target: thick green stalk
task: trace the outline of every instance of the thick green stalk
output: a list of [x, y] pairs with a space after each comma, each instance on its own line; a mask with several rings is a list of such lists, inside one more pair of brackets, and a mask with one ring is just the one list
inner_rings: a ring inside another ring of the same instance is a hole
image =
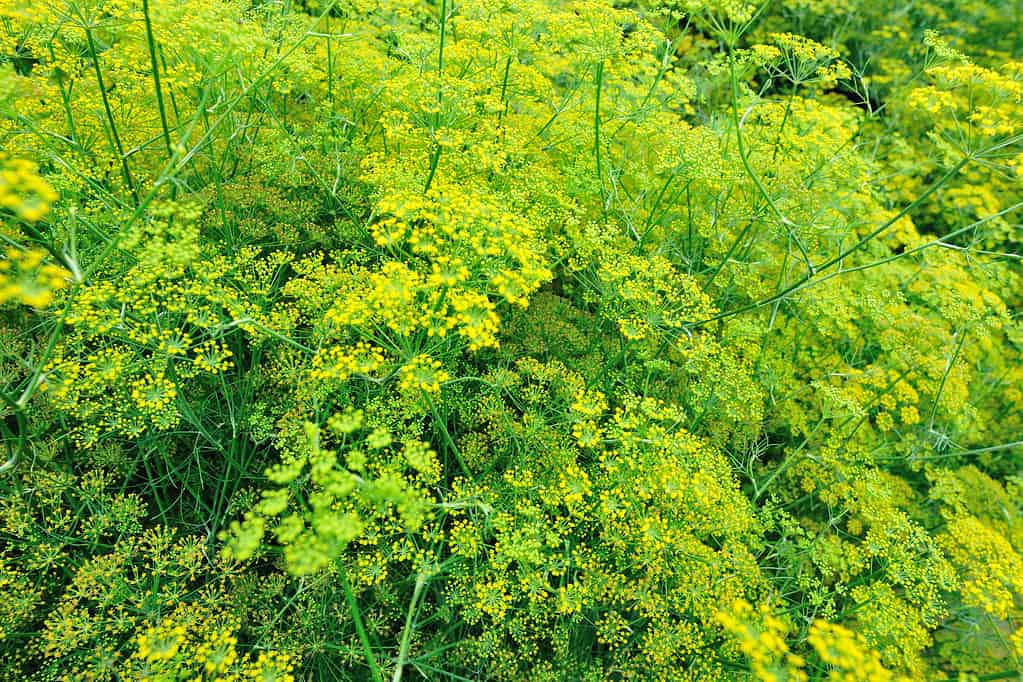
[[594, 123], [594, 148], [596, 172], [601, 201], [602, 212], [606, 218], [607, 213], [607, 203], [604, 188], [601, 154], [600, 129], [600, 105], [604, 66], [604, 61], [597, 63], [595, 78], [596, 85]]
[[394, 673], [392, 678], [392, 682], [401, 682], [404, 667], [407, 661], [409, 648], [414, 627], [415, 615], [420, 597], [427, 580], [427, 575], [423, 573], [418, 573], [413, 593], [407, 613], [405, 622], [399, 647], [399, 653]]
[[122, 172], [126, 185], [134, 197], [137, 206], [139, 202], [139, 196], [133, 180], [117, 127], [108, 98], [107, 91], [100, 66], [98, 53], [91, 27], [87, 25], [85, 30], [89, 52], [96, 76], [97, 82], [110, 131], [113, 148], [120, 158]]
[[163, 136], [168, 155], [172, 155], [172, 146], [160, 78], [160, 70], [156, 52], [156, 43], [153, 32], [149, 9], [149, 0], [143, 0], [143, 12], [145, 21], [147, 41], [156, 96]]
[[362, 617], [362, 613], [348, 578], [345, 568], [338, 563], [339, 577], [348, 607], [351, 613], [357, 634], [363, 649], [367, 664], [374, 682], [384, 682], [374, 655]]

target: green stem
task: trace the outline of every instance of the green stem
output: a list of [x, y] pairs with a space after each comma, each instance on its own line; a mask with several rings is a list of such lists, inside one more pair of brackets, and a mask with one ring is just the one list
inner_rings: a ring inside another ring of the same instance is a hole
[[604, 62], [602, 61], [597, 64], [595, 77], [596, 87], [595, 102], [594, 125], [594, 148], [596, 172], [600, 194], [602, 211], [606, 219], [607, 214], [607, 205], [603, 182], [603, 176], [600, 143], [600, 108], [602, 84], [604, 67]]
[[792, 105], [795, 94], [795, 88], [794, 86], [787, 100], [782, 120], [773, 146], [772, 160], [776, 160], [784, 129], [791, 113]]
[[[82, 147], [78, 139], [74, 116], [70, 101], [70, 90], [71, 86], [65, 89], [65, 80], [63, 75], [58, 75], [55, 79], [59, 89], [66, 120], [68, 127], [69, 136], [75, 147], [81, 152], [85, 151]], [[56, 56], [54, 52], [51, 39], [48, 47], [50, 55], [52, 61], [56, 62]]]
[[[1016, 448], [1023, 448], [1023, 440], [1003, 444], [958, 452], [949, 452], [931, 455], [918, 456], [914, 457], [914, 461], [928, 461], [971, 456], [1006, 450], [1010, 450]], [[881, 462], [897, 461], [905, 457], [887, 457], [875, 460]]]
[[742, 241], [755, 223], [755, 219], [750, 219], [745, 226], [732, 243], [729, 249], [703, 286], [703, 290], [708, 290], [713, 283], [717, 276], [729, 261], [738, 246]]
[[145, 21], [147, 42], [150, 56], [153, 79], [163, 135], [168, 155], [172, 155], [172, 144], [169, 132], [169, 128], [163, 96], [160, 77], [160, 70], [156, 53], [156, 43], [153, 32], [149, 9], [149, 0], [143, 0], [143, 12]]
[[447, 427], [445, 419], [442, 419], [435, 405], [430, 397], [424, 393], [424, 396], [435, 422], [439, 428], [444, 439], [445, 443], [454, 455], [462, 471], [471, 481], [475, 477], [464, 461]]
[[933, 432], [934, 423], [938, 408], [940, 399], [950, 374], [966, 339], [966, 332], [964, 329], [953, 353], [947, 364], [937, 391], [934, 398], [928, 424], [928, 431]]
[[[447, 0], [442, 0], [440, 12], [440, 28], [438, 58], [438, 76], [437, 111], [434, 115], [433, 129], [432, 133], [435, 135], [440, 123], [440, 112], [443, 101], [443, 87], [444, 49], [446, 37], [447, 11]], [[442, 150], [442, 146], [434, 139], [435, 149], [431, 152], [429, 173], [424, 187], [423, 194], [428, 192], [434, 179]]]
[[659, 209], [664, 196], [678, 173], [678, 169], [674, 169], [671, 173], [662, 186], [657, 195], [653, 205], [644, 222], [644, 231], [639, 240], [639, 244], [642, 244], [646, 237], [652, 229], [657, 210]]
[[414, 631], [414, 619], [420, 596], [427, 580], [427, 575], [421, 572], [417, 576], [413, 594], [406, 617], [399, 648], [399, 652], [395, 670], [392, 678], [392, 682], [401, 682], [404, 667], [407, 661], [412, 632]]
[[347, 604], [352, 615], [357, 635], [362, 645], [365, 658], [374, 682], [383, 682], [380, 670], [375, 658], [363, 620], [361, 611], [343, 565], [338, 561], [338, 571]]
[[[904, 217], [942, 187], [973, 159], [970, 155], [961, 160], [941, 178], [893, 217], [864, 237], [829, 260], [815, 267], [817, 272], [829, 269], [863, 247]], [[726, 311], [691, 324], [690, 327], [697, 327], [728, 318], [750, 311], [783, 299], [814, 281], [814, 273], [809, 273], [779, 292], [736, 309]], [[820, 281], [831, 277], [839, 273], [834, 273], [825, 278], [821, 278]]]
[[738, 112], [739, 87], [734, 68], [734, 54], [729, 48], [729, 70], [732, 94], [731, 111], [736, 134], [739, 155], [744, 169], [754, 184], [758, 192], [764, 199], [781, 224], [784, 226], [790, 237], [800, 251], [810, 276], [815, 275], [816, 269], [810, 259], [809, 254], [794, 230], [795, 226], [793, 222], [784, 215], [777, 206], [759, 177], [753, 169], [749, 160], [747, 151], [741, 131], [742, 122]]
[[[50, 333], [46, 347], [26, 388], [17, 401], [24, 407], [38, 388], [43, 370], [55, 350], [64, 326], [64, 321], [82, 286], [103, 267], [106, 261], [117, 247], [118, 242], [117, 235], [126, 231], [140, 218], [149, 204], [154, 200], [161, 189], [207, 141], [238, 104], [273, 73], [283, 61], [303, 43], [304, 39], [298, 41], [264, 71], [237, 96], [225, 105], [225, 110], [190, 151], [176, 150], [160, 172], [147, 195], [139, 202], [127, 220], [119, 224], [116, 232], [90, 266], [85, 270], [80, 279], [76, 279], [66, 296], [63, 311]], [[197, 112], [181, 139], [187, 140], [202, 117]], [[203, 111], [210, 89], [203, 88], [196, 111]], [[314, 27], [337, 3], [333, 0], [314, 21]]]
[[423, 193], [424, 195], [429, 191], [436, 173], [442, 149], [439, 143], [435, 143], [435, 149], [431, 154], [429, 172], [427, 180], [424, 187]]
[[442, 0], [440, 14], [440, 33], [439, 40], [438, 63], [438, 76], [442, 76], [444, 64], [444, 50], [446, 34], [447, 14], [447, 0]]
[[[802, 451], [809, 443], [810, 439], [816, 432], [823, 422], [823, 416], [815, 428], [785, 460], [768, 477], [761, 486], [757, 487], [753, 499], [755, 501], [759, 500], [775, 480], [797, 462]], [[867, 419], [870, 413], [866, 410], [872, 409], [886, 395], [892, 392], [901, 381], [912, 371], [911, 367], [903, 371], [881, 392], [877, 394], [865, 408], [864, 413], [853, 427], [837, 452], [843, 452], [846, 446], [853, 436]], [[855, 414], [848, 416], [834, 431], [839, 432], [855, 418]]]
[[128, 188], [134, 197], [137, 206], [139, 202], [139, 196], [136, 189], [113, 115], [99, 62], [99, 57], [91, 27], [87, 25], [85, 29], [90, 56], [93, 64], [104, 109], [109, 126], [114, 149], [120, 159], [123, 177]]
[[328, 94], [328, 98], [330, 102], [330, 126], [332, 133], [336, 129], [336, 104], [333, 83], [334, 79], [333, 70], [333, 59], [331, 26], [330, 17], [326, 17], [327, 25], [325, 33], [326, 39], [327, 82]]
[[503, 105], [502, 109], [499, 113], [498, 118], [499, 123], [502, 120], [508, 109], [508, 101], [506, 100], [507, 88], [510, 71], [510, 67], [512, 62], [512, 57], [510, 54], [506, 60], [502, 82], [500, 99]]

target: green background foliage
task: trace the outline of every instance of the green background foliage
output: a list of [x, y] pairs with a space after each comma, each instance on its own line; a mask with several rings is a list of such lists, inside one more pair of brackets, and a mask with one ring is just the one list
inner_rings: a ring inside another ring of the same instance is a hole
[[760, 5], [740, 0], [330, 0], [0, 0], [0, 441], [0, 678], [44, 680], [781, 680], [1016, 679], [1023, 667], [1023, 4], [1015, 0], [777, 0]]

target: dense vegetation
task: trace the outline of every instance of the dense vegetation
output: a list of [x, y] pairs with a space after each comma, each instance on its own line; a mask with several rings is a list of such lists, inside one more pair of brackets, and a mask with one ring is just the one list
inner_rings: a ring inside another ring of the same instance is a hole
[[0, 437], [0, 678], [7, 680], [769, 680], [1020, 679], [1023, 659], [1023, 4], [1017, 0], [621, 0], [0, 0]]

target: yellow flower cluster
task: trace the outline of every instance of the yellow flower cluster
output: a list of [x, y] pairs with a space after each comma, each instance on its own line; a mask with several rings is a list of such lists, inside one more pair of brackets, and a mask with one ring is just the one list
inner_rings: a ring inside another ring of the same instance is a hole
[[257, 680], [261, 682], [294, 682], [294, 662], [291, 656], [274, 651], [264, 651], [249, 657], [239, 653], [236, 633], [241, 624], [236, 617], [220, 615], [208, 608], [182, 606], [136, 637], [135, 651], [126, 663], [125, 674], [138, 675], [140, 679], [199, 679], [220, 682], [240, 682], [244, 680]]
[[964, 601], [983, 610], [997, 618], [1005, 620], [1017, 610], [1017, 605], [1023, 594], [1023, 560], [1006, 537], [978, 519], [968, 516], [959, 516], [949, 521], [947, 528], [942, 536], [942, 544], [963, 578], [962, 591]]
[[0, 154], [0, 209], [12, 212], [17, 217], [29, 223], [37, 222], [49, 213], [51, 206], [57, 199], [58, 195], [51, 185], [39, 175], [37, 164], [25, 159], [11, 158], [6, 154]]
[[[609, 412], [609, 398], [597, 390], [585, 390], [579, 377], [556, 364], [522, 360], [516, 365], [517, 379], [505, 382], [509, 404], [542, 411], [560, 404], [565, 412], [524, 418], [515, 433], [523, 449], [514, 466], [502, 476], [501, 494], [516, 499], [516, 505], [487, 519], [468, 506], [451, 511], [451, 538], [464, 554], [515, 577], [504, 586], [510, 606], [505, 624], [488, 625], [512, 638], [522, 637], [510, 615], [520, 611], [547, 624], [528, 639], [537, 648], [564, 624], [594, 618], [599, 641], [614, 653], [616, 665], [634, 675], [658, 677], [681, 660], [710, 678], [722, 674], [708, 648], [714, 646], [704, 635], [720, 605], [746, 596], [762, 580], [741, 543], [752, 528], [737, 488], [728, 482], [728, 466], [721, 455], [678, 427], [683, 416], [678, 409], [651, 399], [627, 398], [625, 407]], [[478, 619], [484, 614], [477, 592], [496, 578], [488, 570], [486, 579], [481, 574], [456, 579], [452, 597]], [[579, 444], [573, 431], [589, 423], [602, 431], [604, 438], [590, 446]], [[502, 424], [501, 406], [487, 403], [478, 418]], [[537, 471], [529, 452], [548, 452], [552, 467]], [[480, 639], [469, 649], [499, 665]], [[722, 560], [730, 565], [739, 582], [724, 578]], [[528, 658], [516, 664], [524, 671], [537, 662]], [[672, 616], [686, 613], [685, 623]], [[581, 537], [594, 539], [577, 545]]]
[[323, 381], [327, 380], [344, 381], [353, 376], [372, 376], [383, 366], [385, 358], [381, 350], [365, 342], [359, 342], [354, 347], [347, 349], [337, 346], [333, 346], [319, 352], [313, 357], [312, 364], [309, 374], [311, 378]]
[[38, 588], [33, 585], [29, 575], [17, 566], [15, 562], [0, 557], [0, 589], [8, 597], [0, 605], [0, 643], [27, 626], [37, 609], [42, 596]]
[[863, 637], [840, 625], [816, 620], [810, 627], [807, 639], [824, 664], [830, 667], [827, 679], [837, 682], [866, 682], [873, 681], [884, 682], [899, 679], [882, 665], [878, 654], [869, 648]]
[[[392, 191], [376, 201], [375, 210], [381, 217], [369, 226], [376, 244], [397, 255], [407, 250], [416, 260], [411, 266], [399, 260], [386, 260], [378, 270], [365, 272], [361, 283], [354, 288], [353, 295], [338, 301], [325, 312], [326, 319], [340, 325], [365, 328], [377, 321], [395, 335], [408, 337], [423, 329], [431, 337], [444, 338], [454, 331], [472, 351], [496, 346], [500, 320], [491, 291], [507, 303], [525, 306], [531, 294], [550, 277], [533, 227], [527, 221], [455, 185], [439, 185], [424, 195]], [[382, 169], [370, 174], [377, 183], [387, 178]]]
[[3, 258], [0, 262], [0, 305], [15, 302], [37, 308], [45, 308], [53, 302], [54, 292], [68, 287], [70, 274], [62, 267], [46, 262], [47, 254], [44, 250], [36, 248], [25, 250], [11, 246], [5, 250]]
[[438, 394], [441, 389], [441, 385], [451, 377], [443, 370], [441, 362], [426, 355], [421, 354], [414, 357], [402, 366], [399, 371], [400, 379], [400, 386], [402, 390], [414, 394], [421, 392], [429, 394]]
[[714, 310], [709, 298], [691, 277], [678, 271], [668, 260], [660, 257], [647, 258], [603, 252], [596, 274], [599, 280], [605, 314], [618, 323], [623, 335], [632, 340], [655, 337], [681, 329], [685, 324], [699, 321], [713, 314]]
[[840, 60], [837, 51], [805, 36], [789, 33], [773, 33], [768, 36], [769, 44], [754, 45], [752, 50], [757, 62], [773, 76], [783, 78], [795, 86], [815, 85], [824, 89], [833, 88], [840, 80], [847, 79], [851, 76], [850, 68]]
[[716, 616], [718, 622], [734, 638], [743, 654], [749, 659], [753, 674], [761, 682], [781, 682], [787, 680], [801, 682], [809, 679], [804, 671], [805, 659], [791, 652], [785, 640], [788, 628], [785, 623], [773, 615], [769, 606], [762, 603], [757, 610], [745, 600], [736, 600], [728, 611], [719, 611]]

